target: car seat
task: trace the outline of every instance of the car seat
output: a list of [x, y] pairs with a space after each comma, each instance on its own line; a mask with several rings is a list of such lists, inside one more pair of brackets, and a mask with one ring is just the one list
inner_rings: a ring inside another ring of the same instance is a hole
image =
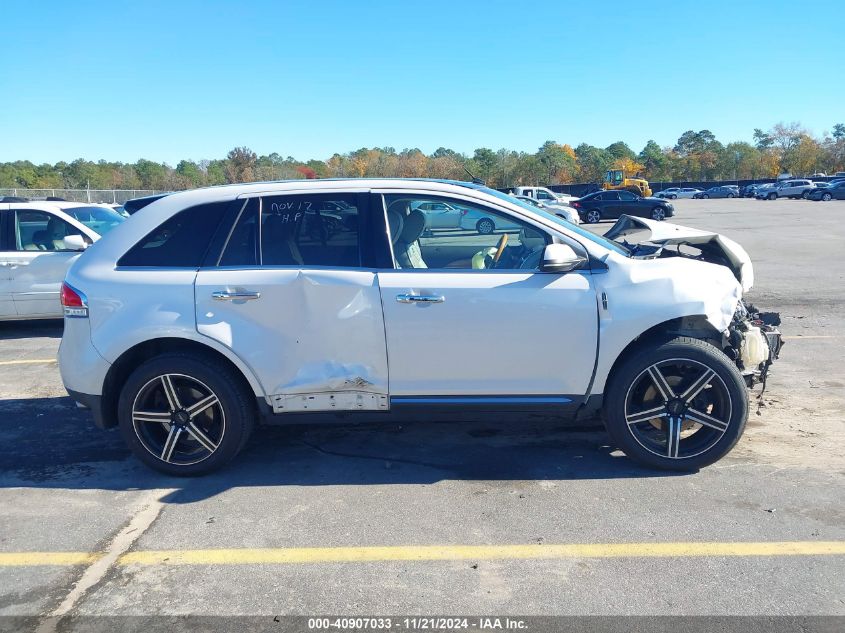
[[424, 269], [428, 267], [422, 257], [419, 240], [425, 230], [426, 222], [425, 216], [420, 210], [410, 210], [404, 219], [404, 225], [401, 231], [394, 251], [397, 262], [401, 268], [416, 269]]
[[295, 238], [295, 230], [299, 224], [289, 221], [289, 216], [273, 214], [267, 216], [263, 223], [262, 230], [262, 264], [267, 265], [305, 265]]

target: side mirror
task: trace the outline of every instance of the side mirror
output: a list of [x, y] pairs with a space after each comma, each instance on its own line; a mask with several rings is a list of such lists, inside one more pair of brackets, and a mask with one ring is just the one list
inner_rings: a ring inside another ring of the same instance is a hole
[[63, 242], [65, 246], [66, 250], [77, 251], [84, 251], [88, 247], [89, 243], [80, 235], [68, 235], [63, 238]]
[[578, 256], [574, 250], [570, 246], [563, 244], [550, 244], [545, 247], [540, 268], [541, 272], [558, 273], [566, 273], [581, 267], [587, 260], [583, 257]]

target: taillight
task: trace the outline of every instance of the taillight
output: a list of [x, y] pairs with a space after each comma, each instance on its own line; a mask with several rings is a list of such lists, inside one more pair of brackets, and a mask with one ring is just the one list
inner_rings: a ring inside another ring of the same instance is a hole
[[63, 308], [64, 316], [75, 318], [88, 318], [88, 303], [85, 294], [77, 290], [65, 282], [64, 282], [61, 289], [60, 298]]
[[570, 203], [575, 207], [577, 208], [577, 207], [581, 206], [579, 202], [572, 201], [574, 202]]

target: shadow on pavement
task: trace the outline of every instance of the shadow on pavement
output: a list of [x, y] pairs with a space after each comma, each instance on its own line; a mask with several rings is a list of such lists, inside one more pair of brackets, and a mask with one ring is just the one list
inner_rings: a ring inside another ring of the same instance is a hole
[[43, 320], [15, 321], [0, 321], [0, 340], [9, 340], [35, 338], [41, 337], [54, 338], [61, 338], [63, 331], [63, 320], [59, 319], [47, 319]]
[[341, 423], [329, 425], [259, 427], [241, 454], [223, 471], [197, 479], [170, 478], [153, 472], [132, 457], [116, 428], [104, 432], [94, 427], [88, 412], [77, 408], [68, 397], [0, 400], [0, 486], [69, 489], [132, 490], [176, 488], [164, 501], [170, 503], [189, 503], [208, 498], [233, 487], [266, 486], [380, 485], [435, 483], [442, 480], [566, 480], [658, 477], [682, 475], [641, 468], [611, 449], [606, 434], [599, 428], [574, 428], [555, 420], [526, 418], [525, 422], [439, 422], [421, 421], [403, 425], [393, 422]]

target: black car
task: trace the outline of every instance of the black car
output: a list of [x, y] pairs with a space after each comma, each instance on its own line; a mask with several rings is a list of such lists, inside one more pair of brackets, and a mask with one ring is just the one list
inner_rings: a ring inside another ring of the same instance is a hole
[[576, 209], [583, 222], [593, 224], [606, 219], [618, 219], [622, 214], [661, 220], [674, 215], [674, 208], [672, 204], [662, 199], [654, 197], [644, 198], [625, 190], [610, 190], [591, 193], [569, 204]]
[[161, 193], [128, 200], [123, 204], [123, 208], [127, 214], [132, 215], [148, 205], [170, 194], [168, 193]]
[[827, 187], [820, 187], [809, 190], [809, 194], [807, 195], [807, 199], [816, 201], [845, 200], [845, 180], [832, 183]]

